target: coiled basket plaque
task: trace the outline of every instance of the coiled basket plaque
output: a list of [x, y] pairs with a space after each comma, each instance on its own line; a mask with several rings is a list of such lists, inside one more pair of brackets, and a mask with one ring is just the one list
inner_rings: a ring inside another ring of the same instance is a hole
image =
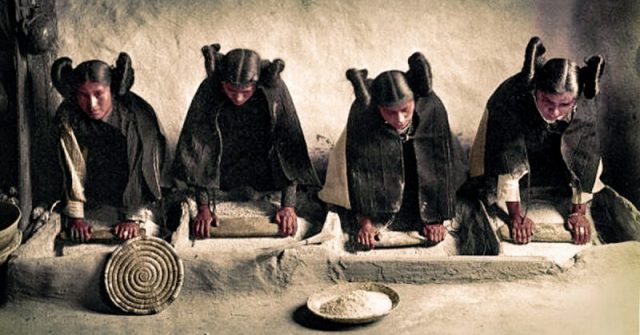
[[178, 296], [183, 283], [184, 275], [184, 268], [182, 262], [171, 245], [160, 238], [141, 236], [127, 241], [115, 250], [106, 264], [104, 276], [105, 284], [108, 295], [115, 306], [128, 313], [145, 315], [158, 313], [168, 306]]

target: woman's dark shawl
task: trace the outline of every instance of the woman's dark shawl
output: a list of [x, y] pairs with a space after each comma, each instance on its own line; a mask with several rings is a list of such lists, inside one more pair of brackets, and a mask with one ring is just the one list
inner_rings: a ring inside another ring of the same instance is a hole
[[[367, 215], [393, 214], [400, 210], [404, 186], [404, 176], [402, 142], [395, 129], [385, 124], [375, 106], [365, 104], [359, 99], [352, 105], [347, 125], [347, 143], [346, 152], [350, 202], [353, 210], [358, 214]], [[457, 185], [454, 164], [453, 136], [449, 126], [446, 109], [436, 94], [431, 91], [427, 96], [417, 98], [414, 125], [415, 129], [413, 143], [415, 149], [419, 183], [419, 208], [421, 219], [425, 222], [435, 222], [452, 218], [455, 214], [455, 189]]]
[[[161, 187], [162, 171], [167, 155], [165, 135], [153, 109], [144, 99], [132, 92], [128, 92], [122, 96], [114, 97], [114, 108], [121, 108], [125, 110], [124, 117], [133, 118], [133, 122], [129, 122], [129, 128], [125, 129], [126, 134], [129, 174], [129, 178], [122, 197], [122, 202], [125, 207], [132, 208], [144, 205], [149, 201], [162, 199]], [[57, 123], [68, 122], [72, 127], [82, 116], [82, 112], [75, 102], [73, 98], [67, 98], [60, 106], [57, 112]]]
[[[222, 138], [217, 122], [217, 118], [226, 99], [220, 81], [213, 74], [202, 82], [193, 99], [179, 138], [173, 168], [173, 174], [179, 186], [183, 183], [190, 187], [198, 187], [210, 190], [220, 189], [220, 163], [223, 145]], [[273, 84], [269, 86], [258, 84], [257, 90], [262, 91], [266, 98], [271, 119], [272, 147], [268, 155], [274, 166], [279, 166], [289, 183], [294, 182], [302, 185], [319, 186], [319, 180], [311, 164], [303, 134], [296, 112], [295, 108], [286, 85], [281, 79], [277, 79]], [[288, 186], [284, 184], [274, 186], [279, 189]]]

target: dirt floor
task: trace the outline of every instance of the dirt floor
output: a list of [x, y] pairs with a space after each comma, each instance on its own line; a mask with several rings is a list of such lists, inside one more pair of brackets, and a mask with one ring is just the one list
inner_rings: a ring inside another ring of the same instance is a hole
[[400, 294], [400, 304], [392, 313], [380, 321], [364, 325], [346, 326], [328, 323], [313, 316], [305, 306], [307, 297], [331, 283], [297, 284], [278, 292], [266, 292], [180, 295], [176, 301], [161, 313], [150, 316], [127, 316], [103, 306], [83, 306], [39, 300], [28, 300], [6, 303], [0, 308], [0, 334], [74, 334], [89, 333], [112, 334], [298, 334], [342, 331], [357, 334], [550, 334], [639, 334], [640, 280], [640, 243], [632, 242], [593, 248], [578, 255], [574, 267], [555, 275], [538, 276], [532, 279], [512, 281], [457, 282], [424, 285], [388, 284]]

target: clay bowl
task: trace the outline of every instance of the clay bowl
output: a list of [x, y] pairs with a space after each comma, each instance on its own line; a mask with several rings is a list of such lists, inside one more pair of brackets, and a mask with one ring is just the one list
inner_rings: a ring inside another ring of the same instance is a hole
[[[339, 284], [323, 289], [309, 297], [307, 303], [307, 308], [313, 313], [319, 317], [332, 322], [347, 324], [359, 324], [372, 322], [380, 319], [389, 314], [396, 308], [399, 303], [399, 296], [396, 291], [389, 287], [378, 283], [367, 282], [361, 283], [347, 283]], [[322, 305], [336, 298], [357, 290], [361, 290], [373, 292], [384, 293], [391, 301], [392, 305], [388, 310], [376, 314], [364, 315], [331, 315], [327, 314], [322, 311]]]
[[18, 207], [10, 203], [6, 202], [0, 202], [0, 250], [5, 249], [13, 240], [15, 235], [18, 231], [18, 224], [21, 217], [21, 213]]

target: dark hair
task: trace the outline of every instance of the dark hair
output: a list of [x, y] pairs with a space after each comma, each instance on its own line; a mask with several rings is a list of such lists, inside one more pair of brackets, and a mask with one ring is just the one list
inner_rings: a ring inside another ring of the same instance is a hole
[[404, 103], [414, 98], [414, 94], [403, 72], [394, 70], [384, 72], [377, 76], [372, 83], [371, 92], [372, 100], [376, 106], [390, 107], [394, 107]]
[[54, 87], [65, 97], [69, 97], [73, 95], [80, 85], [87, 81], [98, 82], [110, 86], [113, 94], [121, 96], [128, 93], [134, 82], [134, 72], [129, 55], [123, 52], [119, 54], [116, 63], [113, 67], [102, 61], [98, 60], [92, 60], [83, 62], [75, 68], [73, 68], [71, 59], [67, 57], [63, 57], [56, 60], [53, 64], [51, 70], [51, 76]]
[[580, 68], [571, 60], [555, 58], [548, 61], [535, 73], [534, 84], [535, 82], [535, 89], [548, 93], [563, 93], [567, 92], [574, 93], [578, 96], [582, 91], [579, 79]]
[[94, 82], [98, 82], [110, 86], [112, 81], [112, 76], [111, 67], [105, 62], [97, 60], [90, 60], [80, 64], [72, 71], [71, 85], [74, 90], [87, 81]]
[[411, 99], [415, 99], [428, 96], [433, 91], [432, 86], [432, 77], [430, 65], [425, 56], [420, 52], [416, 52], [408, 58], [409, 70], [405, 73], [396, 70], [384, 72], [377, 76], [375, 80], [367, 78], [369, 72], [365, 69], [358, 70], [354, 68], [347, 70], [346, 76], [354, 88], [354, 92], [356, 96], [356, 101], [368, 105], [373, 101], [376, 106], [382, 106], [387, 107], [399, 105]]
[[229, 83], [235, 86], [244, 86], [257, 83], [260, 77], [261, 65], [261, 60], [259, 55], [254, 51], [246, 49], [233, 49], [224, 56], [221, 68], [221, 80]]
[[569, 92], [574, 93], [579, 97], [582, 93], [585, 98], [590, 99], [594, 98], [599, 92], [600, 86], [600, 79], [604, 71], [605, 62], [603, 57], [598, 55], [593, 56], [585, 60], [586, 66], [580, 67], [575, 63], [567, 59], [562, 59], [556, 58], [545, 62], [544, 54], [547, 51], [539, 37], [532, 37], [527, 46], [525, 53], [525, 59], [522, 71], [527, 84], [533, 88], [548, 93], [562, 93]]

